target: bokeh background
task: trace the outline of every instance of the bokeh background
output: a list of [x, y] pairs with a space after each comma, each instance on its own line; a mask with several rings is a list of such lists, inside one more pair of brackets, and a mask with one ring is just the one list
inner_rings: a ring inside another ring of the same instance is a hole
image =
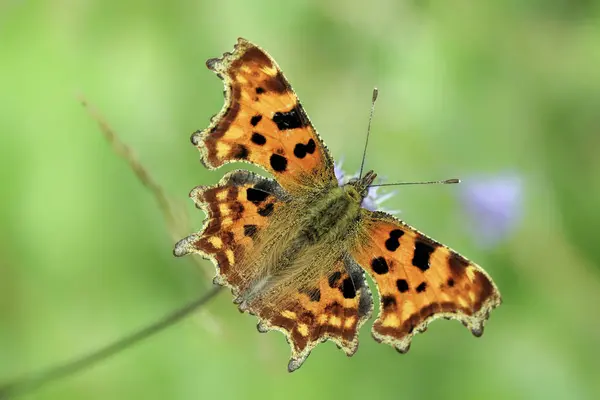
[[317, 347], [300, 371], [287, 374], [288, 347], [280, 333], [257, 334], [254, 317], [239, 314], [225, 291], [194, 316], [94, 367], [28, 395], [32, 399], [365, 398], [508, 399], [591, 399], [600, 397], [600, 212], [600, 3], [592, 0], [472, 1], [305, 1], [297, 2], [244, 1], [50, 1], [0, 0], [0, 382], [89, 352], [151, 322], [209, 290], [213, 266], [172, 257], [173, 240], [154, 199], [106, 142], [94, 121], [76, 99], [83, 94], [106, 119], [163, 188], [183, 217], [182, 236], [200, 227], [203, 216], [186, 196], [194, 185], [215, 183], [228, 168], [208, 173], [188, 138], [193, 131], [204, 127], [222, 105], [222, 84], [204, 65], [205, 60], [230, 50], [240, 35], [266, 48], [283, 68], [336, 159], [342, 159], [349, 174], [359, 169], [373, 85], [380, 89], [366, 165], [390, 181], [462, 177], [462, 185], [396, 188], [386, 207], [399, 210], [404, 220], [484, 266], [501, 288], [505, 303], [493, 313], [482, 338], [476, 339], [456, 321], [432, 323], [427, 333], [416, 337], [410, 352], [403, 356], [371, 339], [368, 324], [362, 330], [360, 350], [350, 359], [329, 343]]

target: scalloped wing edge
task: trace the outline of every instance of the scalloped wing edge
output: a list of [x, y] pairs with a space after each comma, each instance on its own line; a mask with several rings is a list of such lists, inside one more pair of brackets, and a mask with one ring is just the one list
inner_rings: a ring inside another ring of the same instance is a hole
[[[200, 130], [193, 133], [190, 139], [192, 144], [200, 150], [200, 161], [207, 169], [214, 170], [220, 167], [210, 163], [207, 148], [201, 145], [204, 141], [207, 135], [213, 130], [232, 107], [232, 89], [231, 80], [227, 75], [227, 71], [232, 63], [241, 57], [248, 48], [253, 47], [259, 47], [240, 37], [234, 47], [233, 51], [223, 53], [222, 57], [218, 58], [211, 58], [206, 61], [207, 68], [215, 73], [224, 82], [224, 104], [220, 111], [211, 118], [209, 126], [203, 130]], [[261, 49], [271, 60], [275, 66], [277, 66], [269, 55]], [[242, 160], [234, 160], [252, 164], [248, 161]]]
[[[219, 263], [216, 257], [208, 253], [199, 250], [191, 245], [197, 238], [202, 236], [209, 223], [209, 207], [207, 202], [196, 201], [198, 192], [203, 192], [230, 184], [237, 174], [247, 174], [258, 181], [262, 180], [274, 185], [271, 192], [280, 200], [286, 201], [288, 194], [277, 183], [274, 179], [270, 179], [249, 171], [238, 169], [225, 174], [216, 185], [197, 186], [190, 191], [189, 196], [194, 202], [196, 207], [202, 210], [207, 215], [200, 230], [180, 240], [174, 245], [173, 256], [180, 257], [190, 254], [198, 254], [203, 258], [212, 262], [215, 268], [216, 274], [213, 280], [213, 284], [230, 289], [233, 296], [232, 303], [237, 305], [240, 312], [252, 315], [257, 318], [257, 329], [259, 333], [266, 333], [272, 331], [277, 331], [283, 334], [291, 350], [291, 355], [288, 364], [288, 372], [293, 372], [302, 366], [314, 348], [318, 345], [327, 341], [331, 341], [349, 357], [356, 353], [359, 343], [358, 335], [361, 327], [371, 318], [374, 307], [371, 299], [369, 311], [357, 320], [356, 333], [353, 341], [348, 344], [333, 336], [326, 334], [315, 342], [310, 342], [308, 346], [299, 353], [295, 353], [291, 338], [292, 333], [283, 328], [273, 325], [267, 320], [259, 317], [249, 309], [244, 307], [236, 301], [237, 294], [234, 286], [228, 283], [220, 273]], [[366, 283], [361, 289], [360, 297], [367, 296], [372, 299], [372, 292]], [[365, 279], [365, 273], [361, 270], [362, 278]]]
[[[204, 234], [210, 222], [210, 217], [209, 204], [202, 201], [196, 201], [198, 194], [204, 192], [231, 184], [235, 185], [254, 182], [256, 184], [269, 185], [269, 187], [264, 189], [281, 201], [287, 201], [290, 197], [280, 185], [273, 179], [267, 178], [253, 172], [241, 169], [237, 169], [227, 173], [214, 185], [202, 185], [194, 187], [189, 193], [189, 197], [193, 200], [196, 207], [204, 212], [206, 216], [203, 221], [200, 230], [178, 241], [175, 245], [173, 251], [173, 255], [177, 257], [181, 257], [191, 253], [200, 255], [203, 258], [212, 262], [215, 267], [216, 273], [212, 283], [230, 288], [233, 292], [235, 288], [227, 283], [224, 277], [221, 275], [219, 263], [216, 257], [210, 254], [193, 247], [191, 243]], [[245, 175], [245, 177], [238, 179], [241, 175]]]
[[481, 306], [480, 310], [471, 316], [454, 313], [437, 313], [425, 319], [421, 324], [417, 325], [411, 333], [401, 340], [396, 340], [388, 336], [382, 335], [372, 329], [372, 335], [375, 340], [380, 343], [384, 343], [393, 346], [399, 353], [404, 354], [408, 352], [410, 348], [412, 340], [416, 334], [425, 332], [430, 323], [437, 319], [457, 320], [470, 330], [474, 337], [481, 337], [484, 331], [484, 327], [489, 318], [491, 311], [502, 303], [500, 295], [496, 291], [496, 295], [491, 297], [485, 302]]
[[[408, 352], [410, 348], [412, 340], [416, 334], [425, 332], [429, 324], [438, 319], [456, 320], [462, 323], [476, 337], [481, 337], [484, 331], [484, 327], [489, 318], [491, 311], [502, 304], [502, 297], [496, 285], [487, 272], [477, 264], [469, 260], [472, 265], [489, 280], [493, 288], [493, 293], [481, 306], [477, 312], [470, 316], [465, 314], [445, 312], [437, 313], [428, 317], [422, 322], [414, 327], [413, 331], [406, 336], [401, 341], [388, 336], [380, 334], [373, 329], [371, 331], [373, 339], [379, 343], [385, 343], [395, 348], [399, 353], [404, 354]], [[459, 254], [447, 246], [437, 241], [426, 235], [394, 216], [384, 211], [376, 211], [374, 214], [396, 222], [413, 230], [420, 235], [453, 253]], [[375, 284], [380, 303], [381, 305], [381, 293]], [[381, 307], [376, 319], [376, 321], [383, 315]]]
[[331, 341], [349, 357], [353, 356], [358, 349], [359, 342], [358, 333], [360, 329], [369, 318], [365, 317], [360, 318], [357, 324], [357, 333], [353, 341], [347, 345], [337, 338], [328, 334], [324, 335], [316, 341], [310, 343], [305, 349], [298, 353], [294, 354], [291, 338], [291, 333], [283, 328], [268, 323], [268, 321], [257, 317], [258, 321], [257, 328], [258, 332], [263, 333], [274, 331], [281, 332], [285, 338], [292, 351], [288, 365], [288, 372], [293, 372], [301, 367], [316, 346], [324, 342]]
[[[263, 52], [270, 61], [275, 69], [279, 72], [284, 79], [287, 91], [296, 97], [297, 103], [302, 108], [302, 103], [293, 89], [281, 71], [281, 69], [275, 60], [261, 47], [243, 38], [239, 37], [232, 51], [223, 53], [222, 57], [207, 59], [206, 64], [207, 68], [212, 71], [223, 81], [224, 87], [224, 103], [220, 111], [211, 118], [209, 126], [202, 130], [198, 130], [191, 134], [190, 142], [200, 150], [200, 160], [203, 166], [210, 170], [215, 170], [226, 164], [240, 162], [255, 165], [268, 172], [264, 167], [247, 160], [239, 159], [226, 161], [221, 165], [215, 166], [209, 160], [207, 147], [201, 145], [205, 139], [218, 124], [232, 107], [233, 103], [232, 98], [232, 88], [231, 79], [227, 74], [230, 65], [241, 57], [242, 57], [246, 50], [252, 47], [256, 48]], [[305, 111], [304, 116], [311, 127], [323, 148], [324, 157], [327, 159], [333, 169], [333, 159], [327, 146], [314, 127], [307, 113]]]
[[[337, 338], [328, 334], [326, 334], [316, 341], [312, 342], [301, 352], [294, 354], [291, 338], [291, 333], [282, 328], [271, 324], [264, 319], [258, 318], [257, 330], [261, 333], [266, 333], [272, 331], [279, 331], [284, 335], [286, 340], [292, 351], [290, 359], [288, 363], [288, 372], [293, 372], [301, 367], [316, 346], [324, 342], [331, 341], [349, 357], [353, 356], [358, 349], [359, 343], [359, 335], [361, 327], [371, 318], [374, 308], [372, 293], [366, 279], [366, 273], [359, 267], [361, 270], [361, 276], [365, 283], [360, 289], [360, 300], [369, 299], [369, 306], [363, 315], [359, 317], [356, 327], [356, 333], [351, 343], [346, 344]], [[353, 260], [348, 262], [354, 262]]]

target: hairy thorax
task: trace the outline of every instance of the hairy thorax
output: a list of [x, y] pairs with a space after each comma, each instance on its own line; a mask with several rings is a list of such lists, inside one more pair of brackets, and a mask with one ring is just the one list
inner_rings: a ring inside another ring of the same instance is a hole
[[345, 240], [356, 224], [359, 217], [360, 203], [357, 201], [358, 197], [352, 197], [356, 191], [352, 186], [348, 185], [342, 187], [336, 187], [313, 199], [312, 203], [302, 221], [302, 227], [296, 240], [297, 240], [302, 247], [307, 247], [337, 243]]
[[353, 244], [361, 212], [360, 204], [361, 198], [353, 186], [347, 185], [341, 187], [336, 186], [322, 190], [302, 199], [293, 199], [277, 212], [282, 214], [277, 218], [271, 218], [275, 223], [260, 237], [262, 254], [268, 256], [259, 258], [261, 263], [254, 271], [261, 271], [250, 280], [244, 297], [248, 300], [257, 296], [266, 295], [270, 301], [281, 301], [277, 297], [283, 287], [293, 286], [302, 291], [311, 289], [308, 285], [317, 279], [330, 273], [329, 268], [344, 255], [349, 245]]

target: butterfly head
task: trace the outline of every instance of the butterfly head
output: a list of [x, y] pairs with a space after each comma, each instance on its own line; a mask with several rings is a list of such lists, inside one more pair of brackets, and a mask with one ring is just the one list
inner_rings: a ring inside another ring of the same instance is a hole
[[349, 196], [361, 204], [363, 200], [368, 195], [369, 187], [373, 182], [377, 176], [373, 171], [369, 171], [363, 176], [358, 178], [354, 178], [349, 181], [344, 187]]

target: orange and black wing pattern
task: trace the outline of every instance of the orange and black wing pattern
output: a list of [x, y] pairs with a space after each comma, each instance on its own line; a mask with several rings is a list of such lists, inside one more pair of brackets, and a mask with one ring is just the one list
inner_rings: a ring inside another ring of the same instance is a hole
[[380, 294], [380, 313], [373, 326], [372, 332], [375, 339], [393, 346], [400, 352], [407, 352], [414, 334], [425, 330], [430, 321], [441, 317], [460, 320], [476, 336], [483, 334], [483, 328], [491, 310], [499, 305], [501, 301], [500, 293], [491, 279], [481, 268], [447, 247], [427, 237], [401, 221], [386, 213], [364, 210], [365, 220], [356, 247], [350, 252], [360, 266], [369, 273], [375, 282]]
[[257, 329], [261, 332], [277, 330], [283, 333], [291, 347], [291, 356], [288, 366], [288, 371], [293, 372], [302, 365], [314, 347], [324, 341], [331, 340], [350, 357], [358, 349], [358, 330], [371, 316], [373, 307], [371, 294], [361, 269], [350, 257], [346, 256], [332, 265], [330, 276], [324, 276], [316, 282], [314, 287], [297, 292], [288, 293], [287, 300], [273, 304], [257, 304], [255, 308], [257, 316], [261, 319]]
[[191, 191], [190, 195], [197, 207], [205, 211], [207, 217], [201, 230], [181, 240], [176, 244], [174, 253], [177, 257], [192, 253], [196, 253], [215, 262], [217, 270], [216, 282], [236, 289], [252, 272], [239, 267], [253, 265], [243, 261], [258, 256], [254, 251], [255, 239], [268, 224], [273, 213], [284, 204], [286, 195], [276, 182], [245, 170], [236, 170], [225, 175], [216, 186], [198, 186]]
[[293, 192], [304, 187], [318, 187], [336, 182], [333, 167], [333, 163], [327, 149], [315, 130], [292, 88], [276, 63], [264, 50], [240, 37], [232, 53], [225, 53], [222, 58], [209, 59], [206, 65], [223, 80], [225, 85], [225, 105], [219, 114], [213, 117], [211, 125], [207, 129], [195, 133], [192, 137], [192, 142], [200, 149], [202, 162], [209, 168], [216, 168], [228, 162], [243, 161], [255, 164], [265, 169], [273, 175], [285, 190]]

